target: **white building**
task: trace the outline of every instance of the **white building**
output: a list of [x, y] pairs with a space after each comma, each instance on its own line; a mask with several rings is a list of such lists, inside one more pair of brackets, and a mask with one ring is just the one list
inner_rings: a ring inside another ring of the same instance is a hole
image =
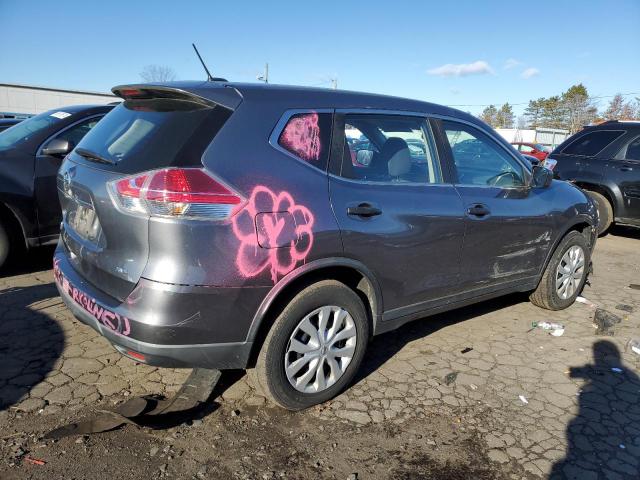
[[51, 109], [63, 107], [68, 105], [89, 104], [108, 104], [119, 100], [119, 98], [109, 93], [92, 92], [15, 84], [0, 84], [0, 117], [28, 116], [44, 112]]
[[554, 148], [565, 140], [569, 135], [569, 131], [560, 129], [544, 128], [541, 127], [535, 130], [527, 129], [509, 129], [497, 128], [496, 131], [510, 143], [520, 142], [529, 143], [538, 143], [550, 148]]

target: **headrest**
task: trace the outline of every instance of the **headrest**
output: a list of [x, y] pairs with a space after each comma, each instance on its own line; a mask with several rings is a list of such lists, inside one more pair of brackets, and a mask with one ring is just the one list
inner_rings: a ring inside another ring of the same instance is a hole
[[406, 142], [406, 141], [398, 137], [391, 137], [385, 142], [382, 153], [385, 154], [390, 155], [388, 163], [388, 172], [390, 177], [397, 177], [408, 174], [411, 169], [411, 160], [410, 151]]

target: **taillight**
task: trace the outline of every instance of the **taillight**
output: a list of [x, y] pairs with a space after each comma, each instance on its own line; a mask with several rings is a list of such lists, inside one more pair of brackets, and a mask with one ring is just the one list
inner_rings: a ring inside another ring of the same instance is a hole
[[188, 218], [210, 220], [223, 220], [229, 218], [240, 205], [244, 202], [244, 198], [230, 187], [201, 169], [191, 168], [181, 169], [175, 168], [146, 172], [107, 183], [115, 206], [128, 213], [175, 218]]

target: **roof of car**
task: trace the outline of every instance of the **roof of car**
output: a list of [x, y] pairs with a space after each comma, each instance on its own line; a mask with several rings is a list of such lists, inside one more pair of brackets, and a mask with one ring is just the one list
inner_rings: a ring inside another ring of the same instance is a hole
[[217, 101], [223, 96], [228, 97], [229, 92], [234, 90], [245, 100], [253, 100], [279, 102], [285, 103], [291, 108], [306, 108], [312, 106], [316, 108], [361, 108], [411, 111], [453, 116], [477, 123], [481, 123], [477, 118], [467, 113], [448, 107], [432, 103], [400, 97], [344, 90], [337, 90], [325, 88], [257, 83], [244, 83], [220, 81], [179, 81], [162, 83], [125, 85], [115, 87], [111, 90], [116, 94], [123, 89], [132, 88], [159, 87], [187, 91], [202, 97]]

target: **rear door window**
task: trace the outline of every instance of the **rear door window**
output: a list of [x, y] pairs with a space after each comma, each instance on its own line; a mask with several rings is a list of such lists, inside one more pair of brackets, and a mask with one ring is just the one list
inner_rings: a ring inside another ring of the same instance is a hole
[[332, 114], [328, 113], [305, 112], [293, 114], [287, 121], [278, 138], [278, 145], [292, 155], [322, 170], [326, 170], [330, 149], [330, 143], [332, 123]]
[[[146, 99], [144, 100], [127, 100], [116, 107], [103, 118], [82, 140], [78, 146], [103, 158], [105, 162], [99, 163], [100, 168], [125, 173], [133, 173], [158, 168], [172, 166], [184, 167], [201, 165], [201, 159], [203, 152], [233, 112], [221, 106], [207, 106], [187, 100], [163, 99]], [[88, 161], [74, 153], [74, 160], [82, 162]]]
[[343, 151], [341, 176], [351, 179], [374, 182], [435, 184], [443, 181], [439, 162], [435, 152], [433, 136], [428, 122], [422, 117], [388, 115], [346, 114], [344, 128], [345, 142]]
[[594, 131], [581, 136], [565, 147], [562, 151], [563, 154], [583, 156], [592, 156], [596, 155], [618, 138], [625, 133], [624, 131], [604, 130]]
[[640, 161], [640, 135], [630, 141], [621, 151], [617, 158], [624, 160], [635, 160]]

